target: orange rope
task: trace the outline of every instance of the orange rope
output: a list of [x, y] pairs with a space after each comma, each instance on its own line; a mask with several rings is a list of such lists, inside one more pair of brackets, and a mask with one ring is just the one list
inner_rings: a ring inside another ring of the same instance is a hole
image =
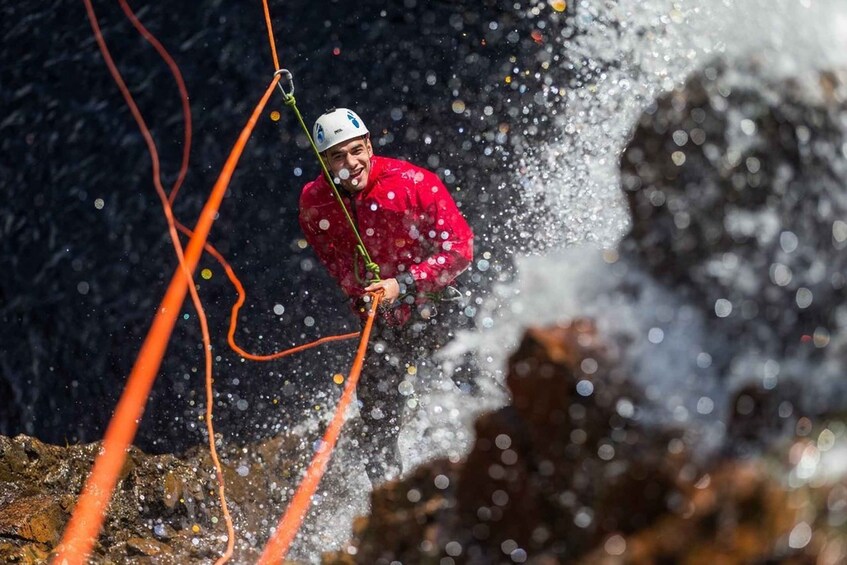
[[[356, 355], [348, 377], [346, 385], [330, 423], [307, 471], [292, 500], [260, 557], [258, 564], [263, 565], [282, 562], [302, 523], [312, 498], [325, 471], [343, 426], [345, 413], [352, 399], [358, 382], [379, 302], [382, 296], [381, 292], [374, 295], [365, 326], [362, 332]], [[231, 323], [228, 338], [231, 347], [243, 356], [256, 361], [270, 360], [312, 346], [311, 344], [269, 356], [255, 356], [241, 350], [235, 343], [234, 338], [238, 311], [244, 301], [244, 293], [243, 288], [232, 270], [222, 257], [217, 258], [224, 267], [230, 279], [238, 290], [239, 298], [232, 310]], [[270, 45], [276, 70], [280, 70], [267, 0], [263, 0], [263, 4]], [[356, 334], [321, 339], [313, 345], [326, 341], [352, 337]]]
[[[191, 283], [191, 296], [200, 322], [204, 348], [206, 407], [205, 419], [209, 441], [210, 453], [215, 469], [222, 512], [227, 531], [227, 545], [223, 555], [217, 560], [216, 565], [220, 565], [227, 562], [233, 554], [235, 534], [232, 517], [229, 511], [225, 493], [225, 482], [222, 468], [216, 448], [213, 421], [213, 410], [214, 400], [212, 384], [213, 380], [211, 345], [206, 315], [195, 286]], [[153, 46], [169, 67], [179, 89], [184, 119], [184, 135], [183, 154], [178, 176], [168, 195], [166, 209], [171, 207], [187, 174], [191, 144], [191, 115], [187, 89], [179, 67], [164, 47], [146, 28], [140, 21], [125, 0], [118, 0], [125, 14], [142, 36]]]
[[263, 7], [270, 46], [272, 54], [275, 70], [279, 70], [280, 66], [276, 48], [269, 9], [267, 0], [263, 0]]
[[[90, 0], [83, 0], [97, 41], [108, 67], [125, 98], [150, 150], [157, 192], [162, 200], [171, 236], [180, 264], [171, 281], [151, 326], [105, 434], [102, 446], [57, 549], [54, 564], [84, 564], [95, 542], [105, 515], [105, 510], [113, 492], [128, 449], [133, 439], [187, 290], [192, 291], [192, 299], [197, 294], [190, 277], [196, 266], [221, 202], [238, 161], [259, 117], [279, 80], [278, 75], [273, 78], [236, 142], [200, 215], [195, 231], [184, 254], [177, 235], [168, 199], [160, 183], [159, 164], [155, 145], [143, 119], [113, 61], [103, 38]], [[212, 354], [207, 346], [207, 357]], [[234, 542], [231, 535], [228, 545]]]
[[[95, 542], [127, 451], [133, 439], [186, 292], [190, 292], [201, 324], [206, 366], [206, 420], [211, 454], [216, 470], [222, 509], [228, 529], [227, 549], [216, 564], [225, 563], [232, 555], [234, 547], [234, 531], [226, 500], [222, 470], [215, 446], [215, 435], [212, 423], [213, 384], [211, 346], [207, 320], [192, 275], [204, 247], [221, 263], [239, 293], [239, 298], [233, 307], [228, 342], [233, 349], [246, 358], [258, 361], [271, 360], [328, 342], [355, 337], [358, 333], [332, 336], [270, 355], [253, 355], [238, 347], [234, 340], [238, 312], [245, 299], [244, 289], [231, 267], [206, 239], [233, 172], [258, 119], [279, 79], [274, 77], [238, 139], [202, 211], [194, 233], [176, 221], [171, 207], [187, 173], [191, 141], [191, 118], [187, 92], [179, 68], [161, 44], [141, 23], [124, 0], [119, 0], [123, 10], [135, 27], [168, 63], [180, 91], [185, 123], [185, 142], [179, 175], [168, 196], [162, 188], [158, 153], [151, 133], [112, 59], [101, 32], [90, 0], [83, 0], [98, 44], [108, 67], [141, 130], [151, 156], [155, 188], [162, 202], [171, 237], [180, 265], [173, 277], [155, 317], [106, 432], [101, 451], [96, 459], [55, 555], [54, 563], [81, 564], [85, 562]], [[343, 423], [343, 415], [352, 398], [360, 373], [379, 297], [376, 296], [370, 312], [347, 384], [333, 419], [298, 491], [263, 556], [277, 554], [284, 555], [298, 530], [313, 494], [325, 470]], [[279, 68], [267, 0], [262, 0], [275, 69]], [[190, 236], [190, 240], [185, 253], [176, 232], [177, 228]]]
[[274, 534], [267, 544], [257, 564], [266, 565], [282, 563], [288, 550], [298, 531], [308, 509], [312, 498], [325, 471], [342, 428], [347, 408], [352, 400], [359, 378], [375, 316], [382, 293], [373, 295], [373, 300], [352, 367], [344, 390], [336, 408], [335, 412], [302, 482], [277, 526]]
[[184, 120], [184, 142], [182, 159], [178, 177], [170, 191], [168, 198], [170, 205], [174, 202], [180, 188], [187, 174], [189, 158], [192, 141], [192, 118], [189, 101], [189, 97], [182, 74], [178, 66], [168, 52], [140, 21], [125, 0], [119, 0], [121, 7], [128, 18], [139, 32], [156, 50], [168, 66], [176, 82], [180, 95]]
[[[246, 293], [240, 281], [231, 266], [215, 247], [208, 243], [205, 246], [205, 250], [216, 259], [223, 268], [238, 294], [238, 299], [231, 309], [230, 324], [228, 334], [228, 343], [233, 351], [247, 359], [260, 362], [270, 361], [319, 346], [325, 343], [351, 339], [358, 337], [362, 332], [353, 332], [339, 335], [323, 337], [315, 341], [271, 354], [263, 355], [252, 354], [241, 348], [235, 341], [238, 314], [246, 299]], [[178, 223], [176, 228], [190, 237], [192, 232], [186, 227]]]

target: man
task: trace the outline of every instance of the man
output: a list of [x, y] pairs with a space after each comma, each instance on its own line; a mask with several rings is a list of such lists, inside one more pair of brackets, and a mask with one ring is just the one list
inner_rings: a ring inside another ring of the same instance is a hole
[[[421, 366], [432, 367], [431, 356], [457, 327], [449, 323], [447, 313], [460, 314], [455, 302], [448, 302], [444, 295], [453, 279], [468, 267], [473, 257], [473, 233], [442, 182], [432, 173], [407, 162], [374, 155], [367, 126], [355, 112], [341, 107], [320, 116], [312, 129], [315, 142], [337, 185], [343, 201], [373, 262], [379, 266], [379, 282], [370, 280], [353, 231], [326, 178], [322, 174], [303, 188], [300, 200], [300, 226], [319, 259], [348, 296], [359, 316], [366, 317], [368, 293], [383, 291], [380, 315], [374, 329], [369, 352], [357, 391], [362, 421], [356, 433], [370, 479], [375, 484], [400, 471], [396, 444], [404, 400], [398, 389], [402, 382], [418, 373]], [[457, 315], [453, 319], [468, 321], [465, 316]]]

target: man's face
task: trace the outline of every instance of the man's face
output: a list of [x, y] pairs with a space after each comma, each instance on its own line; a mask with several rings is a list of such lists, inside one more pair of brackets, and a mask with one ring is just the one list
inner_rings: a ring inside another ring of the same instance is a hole
[[334, 178], [340, 179], [342, 187], [350, 192], [357, 192], [363, 190], [367, 185], [371, 168], [372, 146], [368, 137], [360, 137], [336, 145], [328, 149], [325, 153], [325, 159]]

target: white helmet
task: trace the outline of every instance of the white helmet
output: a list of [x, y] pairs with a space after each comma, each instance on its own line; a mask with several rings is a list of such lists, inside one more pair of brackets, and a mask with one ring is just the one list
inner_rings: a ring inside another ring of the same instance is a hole
[[345, 108], [331, 109], [319, 117], [316, 121], [313, 128], [313, 137], [319, 152], [323, 152], [335, 145], [354, 138], [363, 136], [369, 133], [362, 119], [353, 111]]

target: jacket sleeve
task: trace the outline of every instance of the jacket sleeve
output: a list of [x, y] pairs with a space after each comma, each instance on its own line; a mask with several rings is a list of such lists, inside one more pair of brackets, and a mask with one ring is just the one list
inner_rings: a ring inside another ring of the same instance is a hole
[[300, 202], [299, 223], [306, 240], [312, 248], [318, 259], [327, 269], [348, 297], [358, 297], [361, 293], [361, 289], [355, 279], [352, 262], [355, 258], [349, 254], [342, 251], [334, 234], [320, 228], [321, 213], [319, 208], [311, 205], [304, 192]]
[[410, 267], [409, 272], [415, 280], [416, 289], [420, 292], [437, 292], [449, 285], [457, 276], [467, 268], [473, 258], [473, 233], [445, 186], [435, 174], [424, 170], [424, 182], [418, 183], [416, 193], [417, 201], [422, 217], [421, 228], [421, 237], [426, 238], [431, 245], [432, 253], [417, 264]]

